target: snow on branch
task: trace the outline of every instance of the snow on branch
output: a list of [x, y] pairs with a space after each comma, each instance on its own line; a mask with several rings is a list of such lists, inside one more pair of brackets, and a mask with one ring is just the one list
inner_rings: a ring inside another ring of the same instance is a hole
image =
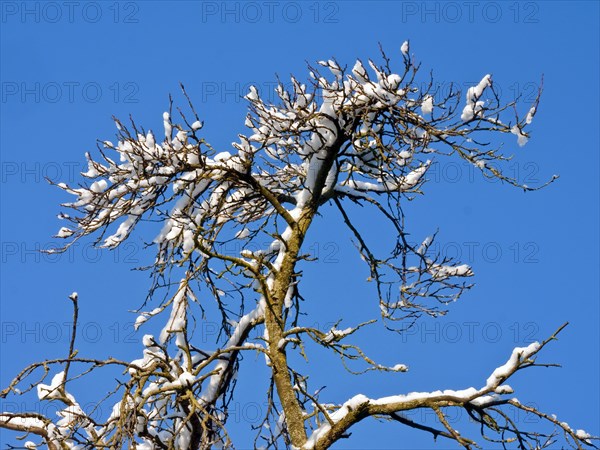
[[[368, 417], [381, 417], [398, 421], [406, 425], [432, 433], [434, 437], [441, 436], [454, 440], [466, 449], [481, 448], [474, 440], [465, 437], [448, 422], [445, 411], [450, 408], [464, 408], [473, 420], [482, 426], [482, 435], [486, 440], [506, 444], [518, 442], [520, 448], [546, 448], [554, 443], [555, 432], [549, 435], [521, 430], [500, 407], [511, 407], [525, 410], [540, 417], [563, 432], [576, 448], [591, 447], [596, 448], [591, 441], [599, 439], [582, 430], [575, 430], [553, 416], [542, 413], [535, 408], [523, 405], [515, 398], [504, 397], [514, 393], [513, 389], [504, 383], [518, 371], [536, 365], [536, 355], [546, 344], [555, 339], [557, 334], [568, 324], [564, 324], [548, 339], [542, 343], [535, 342], [526, 347], [516, 347], [507, 362], [493, 371], [483, 387], [478, 389], [473, 387], [461, 390], [450, 390], [427, 392], [414, 392], [407, 394], [371, 399], [362, 394], [356, 395], [327, 415], [327, 420], [313, 431], [302, 448], [306, 450], [325, 449], [341, 438], [346, 437], [345, 433], [352, 425]], [[433, 428], [405, 418], [400, 413], [419, 408], [428, 408], [436, 413], [444, 430]], [[497, 440], [484, 434], [483, 430], [500, 435]]]

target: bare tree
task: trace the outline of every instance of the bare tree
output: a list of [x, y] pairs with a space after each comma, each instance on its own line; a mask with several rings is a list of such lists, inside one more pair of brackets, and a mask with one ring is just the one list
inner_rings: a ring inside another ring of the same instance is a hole
[[[504, 448], [545, 448], [560, 440], [576, 448], [594, 447], [594, 437], [511, 397], [513, 390], [506, 382], [519, 370], [547, 364], [537, 363], [537, 355], [565, 326], [544, 341], [516, 349], [478, 388], [399, 394], [373, 399], [357, 394], [341, 405], [329, 404], [292, 362], [290, 356], [307, 351], [306, 344], [317, 345], [348, 361], [361, 364], [361, 371], [406, 372], [406, 365], [385, 366], [371, 359], [354, 340], [356, 330], [379, 323], [394, 333], [404, 331], [418, 320], [446, 314], [445, 306], [471, 287], [467, 280], [474, 274], [469, 266], [431, 253], [432, 235], [416, 246], [408, 240], [404, 205], [421, 194], [433, 158], [461, 158], [486, 175], [525, 190], [535, 190], [502, 173], [503, 162], [510, 159], [500, 151], [501, 138], [507, 136], [524, 146], [540, 98], [520, 117], [516, 101], [502, 104], [489, 74], [463, 95], [454, 88], [444, 95], [434, 88], [433, 78], [418, 88], [418, 68], [405, 42], [401, 50], [403, 63], [397, 75], [383, 50], [380, 63], [359, 61], [350, 69], [333, 60], [319, 62], [305, 84], [293, 77], [289, 86], [279, 83], [276, 104], [265, 101], [253, 86], [248, 94], [247, 135], [240, 135], [233, 152], [218, 152], [202, 137], [202, 123], [189, 101], [189, 112], [164, 112], [164, 137], [116, 119], [118, 143], [100, 142], [98, 159], [86, 154], [90, 170], [82, 174], [89, 182], [77, 186], [57, 185], [77, 199], [63, 205], [73, 211], [59, 215], [72, 225], [61, 228], [57, 236], [68, 240], [62, 251], [81, 238], [94, 234], [98, 247], [113, 249], [122, 244], [141, 221], [160, 222], [162, 227], [151, 243], [157, 251], [150, 292], [139, 311], [136, 327], [163, 316], [164, 326], [159, 336], [144, 335], [142, 358], [132, 361], [87, 358], [76, 351], [78, 296], [73, 292], [74, 324], [67, 356], [28, 365], [1, 393], [1, 398], [37, 390], [38, 399], [62, 404], [58, 420], [35, 413], [1, 413], [0, 426], [32, 435], [25, 448], [46, 444], [50, 449], [99, 448], [174, 449], [232, 448], [234, 444], [228, 431], [229, 410], [243, 353], [262, 353], [270, 372], [267, 407], [253, 446], [267, 448], [325, 449], [348, 435], [352, 426], [366, 418], [385, 419], [454, 441], [466, 448], [478, 447], [473, 437], [464, 436], [448, 421], [448, 412], [459, 407], [480, 425], [481, 437]], [[382, 315], [346, 329], [308, 327], [302, 314], [300, 265], [313, 260], [303, 246], [309, 228], [326, 203], [335, 207], [354, 238], [354, 245], [368, 267]], [[99, 422], [83, 410], [68, 388], [71, 381], [109, 367], [119, 367], [123, 372], [113, 391], [100, 401], [111, 406], [111, 414]], [[356, 205], [370, 208], [395, 229], [395, 244], [390, 254], [378, 254], [365, 231], [352, 218]], [[207, 305], [217, 311], [220, 330], [218, 350], [199, 349], [194, 330], [204, 319]], [[549, 423], [550, 432], [524, 429], [511, 418], [510, 409], [527, 411]], [[415, 409], [431, 409], [438, 418], [437, 426], [422, 424], [402, 414]], [[271, 245], [258, 247], [267, 235]], [[232, 242], [238, 243], [236, 252], [227, 250]]]

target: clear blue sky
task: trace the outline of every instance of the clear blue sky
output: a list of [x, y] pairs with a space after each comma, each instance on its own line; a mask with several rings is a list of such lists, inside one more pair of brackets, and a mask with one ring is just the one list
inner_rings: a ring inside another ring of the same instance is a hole
[[[476, 287], [437, 322], [423, 321], [411, 334], [396, 339], [382, 332], [364, 333], [365, 347], [388, 364], [405, 363], [412, 369], [406, 374], [357, 377], [345, 376], [336, 359], [329, 365], [320, 353], [311, 360], [313, 387], [328, 385], [323, 398], [338, 403], [359, 393], [374, 397], [420, 390], [457, 389], [482, 385], [493, 369], [505, 361], [513, 347], [546, 338], [564, 321], [572, 322], [559, 340], [542, 352], [542, 361], [563, 364], [563, 369], [534, 369], [518, 374], [511, 383], [522, 402], [531, 402], [576, 427], [598, 434], [599, 412], [599, 99], [599, 2], [203, 2], [24, 2], [3, 1], [1, 24], [1, 316], [0, 384], [4, 386], [27, 362], [67, 354], [71, 313], [67, 295], [76, 290], [81, 298], [80, 354], [137, 359], [141, 354], [141, 335], [131, 333], [134, 315], [126, 311], [140, 306], [150, 282], [146, 274], [129, 270], [152, 260], [152, 252], [143, 251], [140, 233], [116, 253], [95, 251], [87, 240], [63, 255], [52, 257], [35, 252], [53, 245], [52, 236], [62, 224], [55, 218], [66, 195], [43, 180], [77, 182], [85, 161], [83, 152], [95, 150], [95, 140], [115, 138], [111, 114], [125, 119], [131, 113], [142, 126], [159, 130], [170, 93], [178, 94], [178, 83], [183, 81], [204, 121], [209, 143], [225, 151], [243, 129], [245, 105], [241, 97], [252, 83], [267, 92], [278, 73], [282, 79], [306, 75], [305, 62], [335, 57], [342, 63], [353, 65], [355, 58], [378, 57], [378, 41], [394, 59], [400, 59], [399, 47], [406, 38], [425, 72], [432, 70], [438, 82], [470, 86], [489, 72], [508, 101], [520, 90], [525, 93], [519, 109], [524, 112], [544, 75], [544, 92], [529, 144], [522, 149], [510, 138], [505, 151], [516, 155], [510, 167], [521, 181], [534, 186], [558, 172], [560, 180], [542, 191], [530, 193], [483, 180], [458, 161], [434, 167], [424, 196], [411, 205], [411, 229], [418, 241], [439, 227], [440, 250], [474, 266]], [[329, 208], [307, 241], [322, 260], [304, 268], [306, 307], [318, 324], [344, 318], [349, 327], [361, 317], [377, 317], [377, 306], [365, 281], [368, 272], [360, 264], [333, 208]], [[368, 421], [357, 427], [351, 440], [339, 443], [338, 448], [432, 448], [431, 437], [396, 425]], [[247, 423], [256, 424], [264, 390], [262, 359], [249, 358], [246, 373], [242, 368], [235, 435], [248, 440]], [[0, 400], [0, 410], [26, 409], [48, 412], [53, 410], [31, 398]], [[78, 384], [84, 402], [98, 397], [88, 385]], [[13, 434], [0, 432], [0, 444], [15, 443]], [[203, 330], [209, 346], [214, 335], [210, 325]], [[433, 424], [432, 416], [413, 418]], [[522, 425], [536, 425], [522, 415]], [[455, 448], [444, 442], [438, 448]]]

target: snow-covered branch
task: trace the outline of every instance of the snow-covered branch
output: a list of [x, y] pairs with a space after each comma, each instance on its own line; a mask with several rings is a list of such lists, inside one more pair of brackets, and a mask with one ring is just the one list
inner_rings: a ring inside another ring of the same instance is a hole
[[[461, 390], [448, 390], [428, 392], [414, 392], [404, 395], [397, 395], [373, 399], [361, 394], [356, 395], [328, 414], [327, 420], [312, 432], [302, 449], [328, 449], [334, 442], [346, 436], [346, 431], [354, 424], [368, 417], [381, 417], [399, 421], [406, 425], [432, 433], [434, 437], [441, 436], [454, 440], [467, 449], [479, 447], [474, 440], [465, 437], [448, 422], [444, 410], [450, 408], [464, 408], [475, 421], [488, 431], [501, 435], [499, 442], [506, 444], [518, 441], [520, 448], [544, 448], [553, 443], [553, 436], [528, 432], [520, 429], [511, 421], [506, 419], [503, 425], [500, 420], [509, 418], [503, 413], [497, 414], [499, 406], [510, 406], [525, 410], [560, 428], [572, 441], [576, 448], [593, 447], [592, 442], [594, 438], [583, 430], [574, 430], [554, 416], [545, 414], [530, 406], [523, 405], [515, 398], [505, 397], [515, 392], [506, 382], [518, 371], [535, 365], [536, 355], [545, 345], [553, 341], [566, 324], [558, 329], [550, 338], [541, 343], [535, 342], [526, 347], [518, 347], [513, 350], [507, 362], [494, 370], [488, 378], [483, 386], [478, 389], [473, 387]], [[436, 413], [445, 430], [436, 429], [404, 418], [400, 413], [421, 408], [428, 408]], [[483, 438], [489, 439], [482, 431]], [[500, 419], [493, 418], [499, 415]]]

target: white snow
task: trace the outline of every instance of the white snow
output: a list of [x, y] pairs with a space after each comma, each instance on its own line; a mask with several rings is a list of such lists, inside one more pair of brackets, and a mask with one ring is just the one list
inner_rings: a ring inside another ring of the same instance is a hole
[[458, 265], [451, 265], [439, 264], [430, 262], [426, 270], [431, 274], [433, 279], [438, 280], [444, 280], [451, 277], [466, 277], [474, 275], [470, 266], [466, 264]]
[[64, 380], [64, 371], [61, 371], [53, 377], [50, 385], [42, 384], [41, 383], [37, 385], [37, 394], [39, 399], [42, 400], [54, 399], [61, 398], [60, 387]]
[[356, 330], [355, 328], [350, 328], [350, 327], [343, 330], [339, 330], [334, 327], [328, 331], [328, 332], [322, 340], [326, 343], [330, 343], [336, 341], [338, 341], [347, 335], [350, 334]]
[[361, 61], [357, 60], [352, 70], [352, 74], [362, 83], [367, 83], [369, 82], [369, 78], [367, 73]]
[[250, 232], [248, 228], [243, 228], [236, 233], [235, 237], [239, 239], [243, 239], [247, 238], [250, 234]]
[[519, 361], [529, 358], [531, 355], [539, 350], [540, 346], [539, 342], [534, 342], [526, 347], [518, 347], [514, 349], [508, 361], [503, 365], [495, 369], [492, 374], [487, 380], [486, 387], [490, 388], [496, 385], [499, 381], [504, 379], [513, 371], [518, 367]]
[[354, 193], [353, 191], [364, 192], [371, 192], [382, 193], [384, 192], [407, 191], [415, 187], [419, 182], [431, 164], [431, 160], [427, 160], [425, 163], [413, 170], [406, 175], [402, 177], [397, 181], [383, 181], [379, 183], [375, 183], [351, 179], [347, 179], [343, 181], [336, 186], [336, 191]]
[[154, 150], [154, 148], [156, 144], [154, 136], [151, 131], [148, 131], [148, 132], [145, 138], [145, 146], [150, 150]]
[[250, 92], [246, 95], [246, 98], [251, 101], [257, 101], [259, 97], [258, 98], [258, 93], [256, 87], [252, 85], [249, 89]]
[[536, 105], [532, 106], [528, 112], [525, 120], [526, 124], [531, 124], [531, 123], [536, 112], [536, 107], [534, 106]]
[[59, 231], [56, 236], [56, 237], [61, 238], [66, 238], [71, 236], [76, 232], [66, 227], [61, 227]]
[[92, 192], [96, 193], [100, 193], [105, 191], [108, 185], [107, 181], [104, 179], [102, 179], [95, 182], [90, 186], [89, 190]]
[[479, 100], [487, 87], [491, 86], [492, 82], [491, 75], [487, 74], [482, 79], [477, 85], [469, 88], [466, 94], [466, 105], [463, 110], [461, 117], [462, 121], [467, 121], [471, 120], [480, 113], [484, 105], [484, 102]]
[[[266, 306], [266, 302], [264, 298], [261, 298], [257, 305], [252, 311], [241, 317], [230, 338], [224, 347], [225, 349], [239, 345], [241, 338], [244, 334], [246, 329], [254, 322], [264, 317], [264, 310]], [[214, 401], [218, 393], [218, 387], [221, 379], [224, 375], [228, 366], [228, 361], [220, 360], [216, 365], [214, 369], [217, 373], [211, 376], [208, 383], [201, 396], [202, 400], [207, 403]]]
[[422, 256], [426, 253], [430, 245], [433, 240], [433, 236], [429, 236], [427, 237], [426, 237], [417, 250], [416, 253]]
[[231, 154], [229, 152], [225, 151], [217, 154], [213, 158], [215, 162], [222, 162], [228, 160], [230, 157], [231, 159]]
[[149, 334], [147, 334], [143, 336], [142, 342], [145, 347], [151, 347], [155, 345], [154, 336]]
[[[369, 398], [361, 394], [358, 394], [344, 403], [339, 409], [328, 415], [334, 424], [337, 423], [345, 417], [350, 411], [363, 404], [370, 402]], [[321, 426], [314, 430], [302, 448], [308, 450], [314, 448], [321, 437], [322, 438], [331, 428], [330, 422], [325, 421]]]
[[187, 304], [186, 298], [188, 293], [187, 281], [185, 278], [180, 282], [179, 288], [172, 301], [171, 312], [170, 317], [162, 331], [159, 337], [159, 341], [164, 344], [169, 338], [172, 333], [181, 330], [182, 320], [186, 320]]
[[521, 129], [518, 125], [514, 125], [511, 129], [511, 133], [517, 136], [517, 142], [520, 147], [522, 147], [527, 144], [528, 141], [528, 137], [523, 133]]
[[491, 86], [492, 83], [490, 74], [486, 74], [481, 80], [478, 85], [469, 88], [467, 94], [467, 101], [474, 101], [480, 98], [487, 87]]
[[507, 385], [502, 385], [500, 386], [499, 386], [493, 391], [497, 394], [510, 394], [514, 393], [514, 391], [511, 386]]
[[143, 312], [137, 317], [135, 322], [134, 325], [134, 329], [136, 330], [144, 323], [152, 317], [157, 314], [161, 312], [165, 308], [158, 307], [156, 308], [150, 312]]
[[0, 414], [0, 421], [5, 422], [11, 422], [11, 423], [26, 427], [33, 427], [42, 428], [42, 429], [46, 428], [45, 423], [40, 419], [33, 417], [13, 417], [6, 415]]
[[404, 41], [402, 45], [400, 50], [403, 55], [407, 55], [409, 51], [409, 41]]
[[586, 440], [592, 437], [591, 434], [587, 433], [585, 430], [581, 429], [577, 429], [575, 432], [575, 434], [579, 439]]
[[164, 112], [163, 115], [163, 122], [165, 137], [168, 143], [169, 142], [171, 141], [172, 130], [172, 126], [170, 122], [170, 116], [168, 112]]
[[429, 95], [428, 95], [424, 97], [424, 98], [421, 105], [421, 110], [424, 115], [427, 115], [432, 113], [433, 109], [433, 97]]

